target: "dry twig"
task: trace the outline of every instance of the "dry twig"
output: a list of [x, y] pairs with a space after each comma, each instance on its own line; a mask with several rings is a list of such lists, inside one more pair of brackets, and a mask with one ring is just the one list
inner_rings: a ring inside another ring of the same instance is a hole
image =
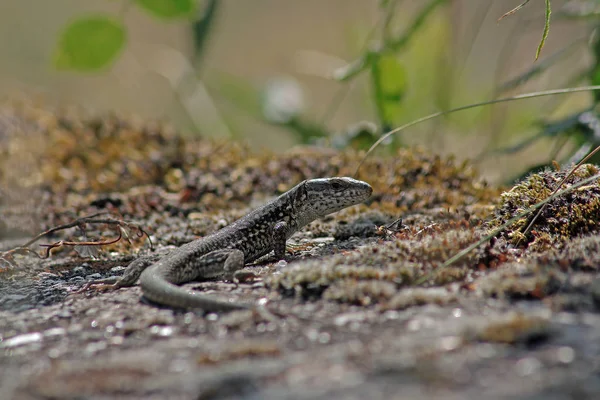
[[[122, 239], [124, 232], [129, 242], [128, 233], [129, 230], [135, 230], [137, 237], [146, 237], [150, 243], [151, 250], [153, 249], [153, 245], [149, 235], [143, 228], [136, 224], [118, 219], [110, 218], [96, 218], [106, 213], [99, 213], [88, 216], [79, 218], [69, 223], [57, 226], [49, 229], [39, 234], [22, 245], [0, 253], [0, 261], [3, 261], [10, 266], [15, 267], [12, 261], [15, 254], [33, 254], [40, 258], [48, 258], [52, 249], [64, 246], [104, 246], [116, 243]], [[103, 240], [99, 241], [66, 241], [62, 240], [51, 244], [41, 244], [39, 245], [46, 248], [45, 254], [42, 255], [28, 247], [45, 237], [59, 231], [75, 227], [80, 228], [84, 233], [86, 224], [104, 224], [116, 226], [118, 230], [118, 237], [114, 239]]]

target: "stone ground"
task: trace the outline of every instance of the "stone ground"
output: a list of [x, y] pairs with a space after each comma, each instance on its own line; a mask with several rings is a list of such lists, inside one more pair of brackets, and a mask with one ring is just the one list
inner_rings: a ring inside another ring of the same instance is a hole
[[[208, 281], [188, 284], [198, 292], [265, 304], [272, 316], [245, 311], [217, 314], [166, 309], [144, 302], [139, 287], [75, 293], [86, 281], [121, 274], [129, 262], [141, 254], [161, 254], [215, 230], [308, 177], [352, 175], [362, 156], [361, 152], [300, 148], [284, 154], [255, 154], [236, 144], [183, 140], [167, 128], [116, 117], [80, 118], [21, 106], [0, 113], [0, 290], [0, 399], [90, 398], [275, 399], [594, 399], [600, 397], [600, 241], [595, 204], [599, 201], [597, 180], [572, 194], [567, 203], [573, 218], [560, 214], [566, 205], [555, 201], [528, 235], [501, 233], [452, 265], [443, 267], [442, 262], [482, 237], [520, 207], [514, 190], [501, 196], [502, 189], [485, 183], [470, 166], [409, 148], [365, 161], [357, 177], [373, 184], [372, 200], [311, 224], [292, 238], [286, 262], [266, 257], [246, 267], [250, 278], [243, 282]], [[130, 237], [104, 246], [57, 244], [115, 239], [121, 231]], [[75, 226], [49, 233], [20, 251], [16, 249], [41, 232], [76, 221]], [[527, 191], [554, 180], [547, 173], [523, 184]], [[103, 224], [76, 219], [102, 212]], [[137, 235], [139, 227], [149, 234], [153, 244]], [[56, 244], [47, 259], [42, 245]]]

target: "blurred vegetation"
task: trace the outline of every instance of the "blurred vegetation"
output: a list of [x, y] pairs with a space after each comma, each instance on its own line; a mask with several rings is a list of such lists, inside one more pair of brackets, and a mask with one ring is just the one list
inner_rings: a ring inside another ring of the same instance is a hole
[[[80, 71], [95, 71], [108, 66], [118, 55], [126, 43], [126, 27], [123, 20], [124, 8], [120, 16], [114, 16], [107, 14], [97, 14], [80, 17], [71, 22], [66, 26], [61, 34], [55, 51], [54, 64], [56, 68]], [[183, 19], [189, 19], [196, 8], [195, 0], [136, 0], [132, 3], [142, 10], [160, 19], [167, 20], [178, 18]], [[209, 31], [206, 27], [198, 32], [201, 38], [207, 36]], [[129, 1], [123, 0], [125, 5], [129, 5]], [[203, 26], [201, 20], [198, 25]]]
[[[379, 16], [372, 28], [355, 27], [355, 59], [321, 73], [320, 78], [338, 82], [341, 88], [319, 118], [306, 112], [307, 106], [302, 85], [293, 77], [273, 77], [262, 89], [228, 73], [217, 73], [218, 79], [203, 83], [201, 76], [206, 52], [210, 45], [222, 0], [122, 0], [123, 6], [117, 14], [95, 12], [79, 16], [66, 25], [57, 39], [53, 60], [56, 68], [88, 73], [109, 68], [128, 45], [126, 14], [135, 8], [161, 21], [188, 25], [194, 52], [177, 78], [168, 80], [196, 130], [203, 135], [206, 123], [196, 117], [199, 107], [208, 105], [229, 133], [239, 138], [245, 138], [244, 129], [236, 126], [236, 114], [243, 114], [268, 125], [278, 126], [298, 143], [366, 149], [384, 133], [403, 123], [432, 112], [527, 91], [535, 81], [566, 61], [572, 65], [563, 82], [571, 86], [600, 83], [600, 46], [597, 33], [600, 2], [596, 0], [545, 1], [537, 50], [529, 68], [509, 80], [480, 85], [468, 81], [478, 75], [466, 69], [459, 57], [461, 50], [453, 39], [451, 0], [427, 0], [418, 6], [407, 0], [382, 0], [378, 2]], [[567, 163], [576, 162], [600, 142], [600, 124], [597, 107], [600, 94], [595, 92], [584, 102], [566, 103], [560, 100], [535, 106], [528, 103], [509, 109], [481, 109], [453, 115], [405, 134], [392, 136], [382, 151], [392, 152], [399, 147], [420, 143], [446, 143], [459, 140], [481, 149], [479, 160], [523, 152], [529, 146], [545, 151], [537, 168], [556, 160]], [[332, 128], [329, 122], [348, 93], [358, 87], [365, 95], [364, 106], [372, 110], [372, 118], [358, 120], [341, 130]], [[551, 3], [555, 9], [552, 24], [585, 24], [583, 35], [547, 56], [541, 51], [549, 37]], [[464, 35], [461, 46], [468, 48], [477, 40], [477, 26], [483, 23], [487, 11], [471, 2], [466, 5], [474, 13], [468, 23], [475, 28]], [[527, 0], [497, 17], [500, 25], [513, 18], [540, 19]], [[501, 76], [511, 51], [516, 50], [509, 39], [503, 46], [496, 76]], [[574, 59], [574, 50], [584, 46], [592, 61], [587, 65]], [[324, 64], [328, 54], [302, 54], [310, 65]], [[514, 34], [517, 38], [523, 33], [517, 28]]]
[[[600, 129], [599, 108], [600, 92], [592, 91], [592, 102], [562, 118], [551, 121], [543, 120], [538, 121], [539, 130], [536, 134], [525, 139], [513, 146], [496, 150], [496, 154], [518, 152], [542, 139], [549, 138], [555, 142], [555, 147], [549, 155], [546, 162], [529, 168], [520, 178], [531, 172], [541, 171], [553, 161], [558, 158], [561, 163], [572, 164], [579, 162], [596, 147], [600, 145]], [[588, 49], [593, 58], [592, 63], [588, 68], [575, 68], [569, 80], [572, 85], [583, 84], [600, 85], [600, 45], [598, 36], [600, 1], [571, 1], [561, 11], [559, 18], [569, 20], [585, 19], [590, 21], [588, 32]], [[548, 57], [546, 61], [533, 66], [521, 75], [499, 86], [499, 93], [523, 86], [532, 78], [550, 68], [562, 57], [570, 56], [570, 48], [578, 43], [572, 43]], [[544, 34], [536, 55], [536, 60], [548, 34], [550, 19], [550, 1], [546, 0], [546, 18]], [[575, 148], [559, 158], [559, 152], [569, 144]], [[590, 159], [595, 164], [600, 163], [600, 157], [595, 156]], [[510, 12], [517, 11], [529, 2], [528, 0]]]

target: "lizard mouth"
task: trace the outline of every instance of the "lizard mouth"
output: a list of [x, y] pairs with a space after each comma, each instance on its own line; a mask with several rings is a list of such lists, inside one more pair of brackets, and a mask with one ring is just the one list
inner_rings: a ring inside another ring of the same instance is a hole
[[357, 200], [360, 202], [364, 201], [370, 198], [373, 192], [373, 190], [371, 186], [367, 183], [363, 181], [356, 181], [356, 183], [360, 188], [359, 192], [358, 190]]

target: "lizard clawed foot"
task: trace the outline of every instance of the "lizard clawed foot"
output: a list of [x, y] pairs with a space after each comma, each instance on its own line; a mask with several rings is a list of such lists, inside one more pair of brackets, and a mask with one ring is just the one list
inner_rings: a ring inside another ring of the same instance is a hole
[[87, 282], [80, 288], [71, 292], [71, 294], [81, 294], [86, 292], [90, 289], [93, 289], [97, 291], [117, 290], [120, 286], [118, 280], [113, 278], [105, 278], [107, 279], [97, 280]]
[[242, 270], [239, 270], [234, 273], [232, 278], [233, 282], [238, 283], [243, 283], [254, 282], [258, 277], [258, 276], [255, 272]]

